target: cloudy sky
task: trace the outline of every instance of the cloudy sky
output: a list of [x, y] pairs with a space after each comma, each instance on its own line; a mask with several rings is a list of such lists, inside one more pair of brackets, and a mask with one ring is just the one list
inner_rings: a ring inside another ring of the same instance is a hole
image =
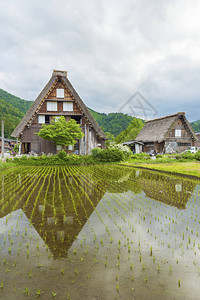
[[[0, 87], [8, 92], [27, 100], [34, 100], [43, 88], [51, 76], [53, 69], [67, 70], [69, 79], [87, 106], [99, 112], [115, 112], [120, 110], [143, 116], [144, 110], [139, 108], [144, 107], [148, 118], [170, 114], [185, 110], [190, 121], [200, 119], [200, 1], [196, 0], [108, 0], [0, 0]], [[138, 90], [143, 97], [139, 96], [139, 103], [137, 97], [131, 98]]]

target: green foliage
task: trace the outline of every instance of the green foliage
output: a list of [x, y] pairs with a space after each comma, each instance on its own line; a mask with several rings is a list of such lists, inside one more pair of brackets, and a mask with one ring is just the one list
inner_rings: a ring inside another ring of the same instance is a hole
[[126, 129], [134, 118], [133, 117], [126, 114], [120, 113], [108, 113], [110, 114], [100, 113], [96, 112], [91, 109], [88, 108], [90, 112], [95, 119], [99, 125], [99, 126], [103, 128], [104, 132], [108, 132], [115, 136], [115, 137], [120, 134], [120, 132]]
[[13, 150], [14, 152], [18, 153], [19, 149], [19, 144], [15, 144]]
[[9, 159], [5, 160], [10, 163], [12, 161], [14, 165], [18, 165], [37, 166], [44, 165], [48, 166], [53, 165], [80, 165], [95, 164], [96, 162], [92, 156], [93, 155], [68, 155], [63, 153], [66, 151], [61, 151], [57, 154], [59, 155], [45, 156], [45, 155], [34, 157], [28, 157], [25, 155], [20, 158]]
[[98, 157], [99, 153], [103, 151], [101, 148], [93, 148], [92, 151], [92, 155], [94, 158]]
[[65, 117], [61, 116], [58, 120], [54, 119], [50, 125], [42, 124], [42, 127], [37, 135], [44, 139], [53, 141], [58, 145], [67, 146], [71, 145], [75, 145], [77, 141], [76, 139], [81, 139], [84, 135], [82, 132], [80, 127], [81, 125], [77, 123], [74, 119], [69, 120], [71, 121], [66, 121]]
[[136, 155], [136, 153], [130, 156], [132, 157], [129, 158], [136, 160], [145, 160], [143, 161], [148, 160], [150, 159], [150, 155], [146, 153], [142, 152], [143, 153], [137, 153]]
[[123, 131], [116, 137], [115, 142], [118, 143], [123, 143], [129, 141], [134, 140], [144, 125], [143, 121], [140, 119], [134, 118], [131, 122], [131, 124]]
[[196, 121], [195, 121], [191, 123], [192, 129], [193, 127], [194, 132], [200, 132], [200, 120]]
[[187, 151], [187, 152], [176, 155], [175, 154], [175, 158], [181, 160], [179, 159], [188, 160], [195, 160], [196, 159], [195, 154], [194, 154], [189, 151]]
[[100, 151], [96, 151], [92, 152], [93, 157], [95, 157], [98, 161], [103, 162], [114, 162], [123, 160], [124, 157], [123, 152], [118, 149], [112, 149], [108, 148], [110, 149], [105, 149]]
[[108, 132], [105, 132], [105, 133], [107, 140], [105, 142], [106, 149], [107, 148], [110, 146], [111, 142], [114, 142], [115, 138], [115, 137], [112, 133]]
[[67, 156], [67, 153], [63, 150], [62, 150], [58, 152], [57, 157], [60, 159], [65, 160]]
[[[28, 109], [29, 109], [33, 102], [24, 100], [21, 99], [12, 95], [1, 89], [0, 90], [0, 119], [5, 121], [4, 122], [5, 136], [6, 138], [10, 138], [12, 132], [21, 120]], [[0, 125], [0, 131], [1, 129], [1, 123]]]
[[195, 156], [195, 159], [199, 161], [200, 159], [200, 150], [197, 152], [196, 152], [194, 156]]
[[67, 155], [64, 151], [60, 151], [57, 155], [47, 156], [44, 155], [35, 157], [28, 157], [24, 154], [21, 158], [15, 157], [14, 159], [10, 158], [6, 159], [7, 163], [14, 165], [38, 166], [43, 165], [49, 166], [52, 165], [82, 165], [93, 164], [104, 163], [115, 162], [120, 161], [124, 159], [124, 153], [118, 149], [105, 149], [103, 150], [98, 148], [94, 148], [92, 152], [92, 155]]
[[116, 149], [120, 150], [123, 154], [123, 159], [127, 159], [132, 153], [129, 147], [121, 144], [111, 144], [109, 148], [110, 149]]

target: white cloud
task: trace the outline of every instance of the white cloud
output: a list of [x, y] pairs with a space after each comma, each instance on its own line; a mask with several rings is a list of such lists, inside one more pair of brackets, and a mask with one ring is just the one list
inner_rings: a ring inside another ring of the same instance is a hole
[[200, 61], [200, 40], [199, 36], [200, 20], [198, 14], [200, 7], [200, 1], [177, 0], [173, 1], [153, 0], [126, 0], [122, 2], [118, 0], [103, 1], [81, 0], [70, 1], [60, 0], [28, 0], [12, 0], [8, 1], [0, 0], [1, 7], [0, 16], [1, 20], [0, 35], [0, 87], [25, 99], [35, 99], [50, 77], [53, 69], [62, 69], [68, 71], [70, 81], [88, 106], [100, 112], [110, 112], [115, 111], [133, 94], [138, 90], [155, 106], [161, 116], [186, 109], [191, 119], [198, 119], [198, 102], [200, 87], [199, 81]]

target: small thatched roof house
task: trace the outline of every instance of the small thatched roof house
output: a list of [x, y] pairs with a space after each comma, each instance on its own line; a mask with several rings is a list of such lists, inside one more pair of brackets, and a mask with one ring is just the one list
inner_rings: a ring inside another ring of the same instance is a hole
[[144, 142], [143, 151], [148, 152], [154, 150], [158, 153], [172, 153], [177, 151], [181, 152], [185, 150], [190, 146], [195, 146], [196, 137], [194, 132], [190, 124], [186, 118], [184, 112], [178, 112], [178, 113], [148, 121], [146, 121], [144, 126], [136, 138], [136, 141]]
[[39, 132], [43, 124], [49, 124], [54, 117], [65, 116], [66, 120], [75, 119], [81, 126], [84, 136], [82, 139], [78, 140], [74, 149], [71, 145], [65, 150], [79, 154], [89, 154], [92, 148], [97, 147], [105, 148], [104, 147], [106, 137], [104, 133], [93, 117], [67, 77], [67, 71], [53, 70], [52, 76], [47, 84], [36, 99], [22, 120], [12, 133], [12, 137], [20, 138], [22, 143], [22, 153], [27, 153], [32, 151], [38, 153], [56, 153], [60, 150], [58, 146], [56, 146], [54, 142], [45, 140], [37, 136], [35, 133]]

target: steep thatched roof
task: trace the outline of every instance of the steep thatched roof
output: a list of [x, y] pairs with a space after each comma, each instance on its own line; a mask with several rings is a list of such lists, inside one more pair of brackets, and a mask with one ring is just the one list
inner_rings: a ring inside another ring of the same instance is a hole
[[35, 115], [41, 106], [43, 102], [47, 99], [51, 91], [58, 81], [61, 81], [65, 86], [68, 90], [77, 104], [79, 108], [82, 112], [88, 121], [94, 129], [96, 133], [100, 138], [105, 139], [106, 137], [103, 131], [97, 123], [93, 116], [91, 114], [82, 100], [71, 84], [67, 77], [67, 73], [66, 71], [62, 71], [54, 70], [52, 74], [52, 76], [47, 84], [36, 99], [24, 117], [12, 133], [11, 136], [15, 137], [19, 137], [23, 130], [24, 130], [25, 126], [30, 126], [32, 122], [35, 117]]
[[196, 140], [195, 134], [190, 124], [187, 120], [185, 116], [185, 112], [177, 112], [179, 113], [175, 114], [155, 119], [148, 121], [145, 122], [145, 126], [141, 130], [136, 138], [137, 141], [148, 142], [160, 142], [164, 141], [168, 133], [176, 120], [180, 118], [183, 121], [186, 128], [190, 133], [192, 139]]

